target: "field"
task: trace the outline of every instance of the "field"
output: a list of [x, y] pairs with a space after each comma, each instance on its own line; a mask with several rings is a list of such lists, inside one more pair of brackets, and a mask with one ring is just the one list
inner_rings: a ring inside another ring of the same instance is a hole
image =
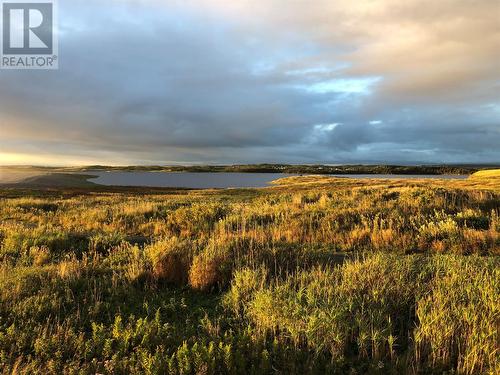
[[0, 188], [0, 370], [6, 374], [394, 374], [500, 374], [500, 171], [480, 172], [463, 181], [385, 180], [355, 180], [312, 176], [285, 179], [266, 189], [187, 191], [96, 188], [89, 185], [75, 188]]

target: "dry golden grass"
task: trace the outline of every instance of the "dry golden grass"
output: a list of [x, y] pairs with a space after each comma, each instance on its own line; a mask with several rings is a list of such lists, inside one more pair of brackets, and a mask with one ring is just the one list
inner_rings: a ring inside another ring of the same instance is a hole
[[359, 180], [310, 176], [284, 180], [270, 188], [250, 190], [163, 192], [103, 192], [63, 194], [59, 191], [26, 192], [0, 189], [0, 368], [7, 373], [59, 374], [72, 373], [191, 374], [272, 373], [309, 374], [340, 373], [425, 373], [496, 374], [499, 370], [498, 351], [500, 223], [500, 185], [491, 174], [481, 174], [462, 181], [440, 180]]
[[475, 173], [470, 177], [475, 178], [500, 178], [500, 169], [495, 169], [491, 170], [487, 170], [481, 171]]

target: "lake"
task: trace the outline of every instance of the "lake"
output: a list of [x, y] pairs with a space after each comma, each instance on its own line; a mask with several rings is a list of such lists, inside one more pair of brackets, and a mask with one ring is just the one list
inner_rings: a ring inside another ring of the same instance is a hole
[[[138, 172], [96, 171], [90, 171], [85, 173], [99, 176], [88, 180], [94, 183], [109, 186], [159, 187], [186, 188], [198, 189], [217, 188], [256, 188], [269, 186], [272, 181], [282, 178], [293, 176], [294, 175], [271, 173], [194, 173], [190, 172], [180, 173], [158, 172]], [[448, 175], [327, 175], [333, 177], [364, 179], [465, 179], [468, 176]]]

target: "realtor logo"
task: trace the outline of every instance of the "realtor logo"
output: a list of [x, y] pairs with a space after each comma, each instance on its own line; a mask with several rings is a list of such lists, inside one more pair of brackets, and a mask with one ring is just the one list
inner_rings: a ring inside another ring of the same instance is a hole
[[56, 16], [56, 5], [54, 0], [31, 0], [29, 3], [22, 0], [1, 0], [2, 10], [1, 42], [2, 40], [0, 67], [4, 69], [58, 69], [57, 42], [55, 28]]

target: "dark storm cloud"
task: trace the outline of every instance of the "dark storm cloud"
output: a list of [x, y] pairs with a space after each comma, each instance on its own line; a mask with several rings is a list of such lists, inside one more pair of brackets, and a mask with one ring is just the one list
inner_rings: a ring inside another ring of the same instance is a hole
[[433, 162], [500, 161], [500, 115], [498, 54], [500, 37], [490, 1], [479, 2], [473, 7], [466, 1], [433, 5], [427, 12], [411, 1], [402, 6], [390, 1], [373, 3], [292, 2], [200, 1], [196, 2], [116, 1], [105, 2], [60, 0], [60, 69], [56, 71], [0, 71], [0, 160], [13, 160], [17, 154], [22, 162], [57, 163], [92, 162], [113, 163], [266, 162]]

